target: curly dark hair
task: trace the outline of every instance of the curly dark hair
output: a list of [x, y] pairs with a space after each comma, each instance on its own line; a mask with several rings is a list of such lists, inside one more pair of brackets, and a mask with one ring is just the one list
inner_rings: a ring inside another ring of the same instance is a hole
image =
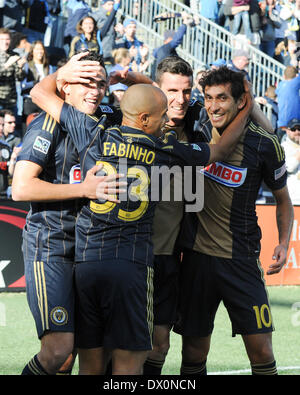
[[222, 67], [205, 72], [199, 82], [204, 93], [206, 86], [212, 87], [211, 86], [229, 84], [231, 85], [231, 94], [235, 101], [237, 101], [245, 91], [244, 86], [244, 73], [240, 72], [236, 72], [230, 69], [223, 65]]

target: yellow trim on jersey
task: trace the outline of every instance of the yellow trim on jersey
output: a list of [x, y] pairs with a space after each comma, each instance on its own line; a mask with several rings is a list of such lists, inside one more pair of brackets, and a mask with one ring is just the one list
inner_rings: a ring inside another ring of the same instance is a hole
[[259, 134], [265, 137], [270, 139], [273, 143], [276, 151], [278, 161], [280, 161], [284, 160], [284, 151], [277, 138], [276, 135], [273, 135], [263, 129], [264, 128], [259, 127], [261, 126], [257, 127], [251, 122], [249, 126], [249, 128], [250, 130]]
[[149, 329], [150, 337], [152, 340], [153, 330], [153, 282], [153, 278], [154, 272], [153, 268], [149, 267], [147, 267], [147, 320]]
[[120, 132], [122, 133], [122, 136], [130, 137], [139, 138], [143, 138], [148, 140], [154, 144], [153, 140], [149, 137], [145, 135], [145, 136], [143, 135], [131, 133], [124, 133]]
[[48, 131], [51, 135], [52, 134], [54, 129], [56, 125], [56, 122], [53, 117], [52, 117], [47, 113], [45, 117], [44, 124], [43, 122], [42, 130]]

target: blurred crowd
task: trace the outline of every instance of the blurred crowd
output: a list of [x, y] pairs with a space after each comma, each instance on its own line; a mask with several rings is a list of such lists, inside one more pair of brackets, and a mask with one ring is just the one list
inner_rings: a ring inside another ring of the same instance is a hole
[[[241, 36], [254, 46], [286, 66], [283, 80], [276, 86], [269, 86], [264, 94], [255, 99], [262, 107], [268, 105], [272, 107], [272, 123], [275, 131], [286, 151], [287, 158], [286, 162], [291, 181], [291, 195], [294, 204], [300, 204], [300, 103], [299, 90], [300, 86], [298, 45], [300, 32], [300, 0], [182, 0], [184, 4], [190, 8], [190, 13], [182, 12], [179, 16], [183, 22], [178, 29], [165, 31], [163, 44], [150, 54], [149, 45], [141, 39], [135, 18], [126, 18], [119, 12], [121, 0], [102, 0], [97, 9], [92, 9], [84, 0], [68, 0], [64, 3], [60, 0], [0, 0], [0, 195], [5, 198], [10, 196], [10, 183], [16, 158], [22, 146], [22, 139], [29, 121], [41, 110], [31, 102], [30, 91], [36, 83], [62, 65], [75, 53], [81, 50], [95, 51], [103, 55], [108, 72], [126, 68], [146, 74], [154, 78], [156, 66], [166, 56], [177, 55], [176, 49], [182, 42], [188, 26], [195, 24], [195, 16], [200, 15], [225, 28], [237, 37]], [[195, 71], [192, 99], [204, 101], [199, 83], [202, 73], [211, 68], [225, 66], [244, 73], [250, 81], [247, 71], [249, 60], [248, 53], [241, 48], [233, 52], [231, 61], [220, 59]], [[118, 106], [123, 94], [127, 87], [121, 83], [110, 87], [105, 98], [106, 103]], [[62, 30], [59, 26], [62, 7], [68, 15], [67, 21]], [[137, 16], [141, 0], [132, 0]]]

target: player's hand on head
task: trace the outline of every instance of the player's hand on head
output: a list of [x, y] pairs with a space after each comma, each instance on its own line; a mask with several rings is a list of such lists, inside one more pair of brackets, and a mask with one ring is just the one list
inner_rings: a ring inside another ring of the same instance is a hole
[[90, 78], [96, 79], [101, 69], [100, 63], [98, 61], [86, 60], [82, 60], [89, 52], [83, 52], [73, 56], [65, 65], [58, 69], [57, 80], [61, 82], [78, 83], [86, 83], [90, 82]]
[[100, 176], [96, 174], [102, 169], [103, 165], [102, 164], [96, 165], [87, 172], [85, 179], [82, 184], [84, 189], [83, 196], [90, 199], [95, 199], [108, 200], [112, 202], [119, 203], [119, 199], [117, 198], [117, 194], [126, 192], [127, 181], [118, 181], [119, 179], [124, 177], [124, 175], [119, 173], [108, 175], [102, 175]]

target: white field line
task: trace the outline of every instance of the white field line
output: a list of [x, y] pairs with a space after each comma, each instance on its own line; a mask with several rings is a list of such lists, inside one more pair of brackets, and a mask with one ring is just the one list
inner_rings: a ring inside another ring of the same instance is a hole
[[[243, 370], [235, 370], [229, 371], [211, 372], [207, 374], [209, 375], [237, 375], [247, 373], [251, 373], [251, 370], [249, 369], [245, 369]], [[300, 371], [300, 366], [288, 366], [286, 367], [277, 367], [278, 372], [279, 371], [298, 370]]]

